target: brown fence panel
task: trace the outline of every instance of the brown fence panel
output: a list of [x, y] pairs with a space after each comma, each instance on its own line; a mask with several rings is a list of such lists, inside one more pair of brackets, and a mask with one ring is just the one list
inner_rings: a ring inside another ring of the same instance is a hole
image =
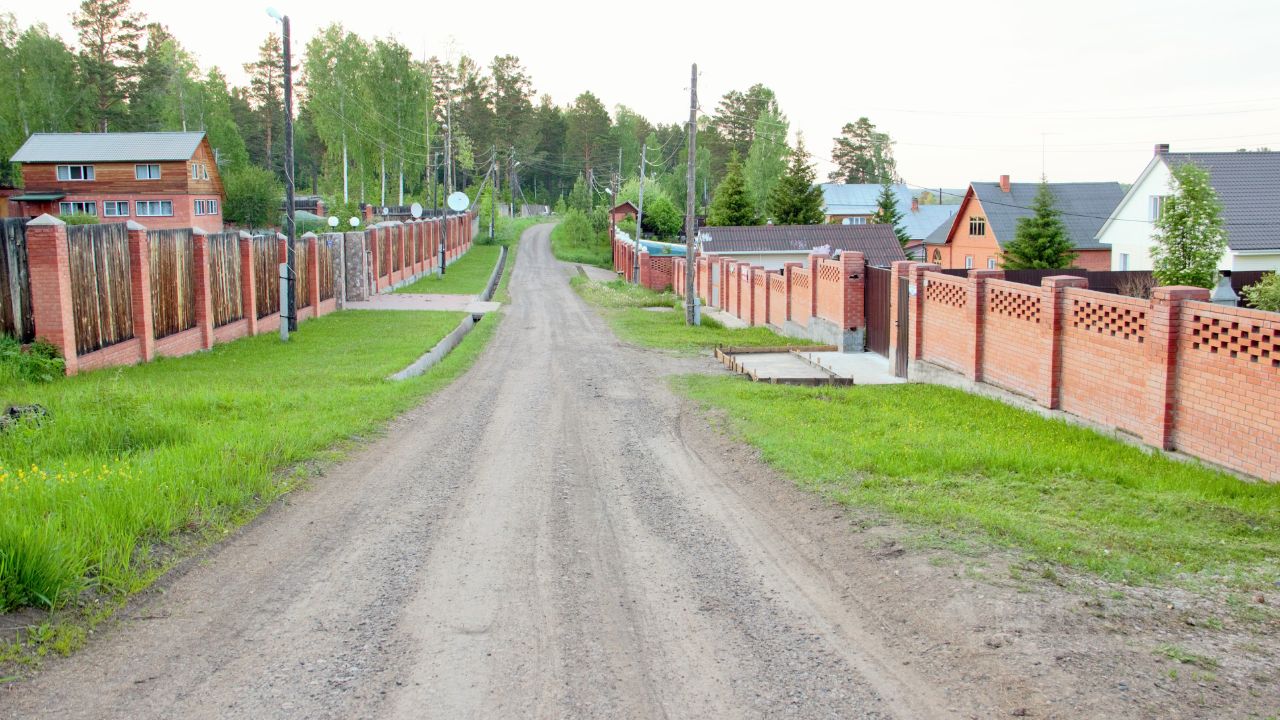
[[213, 325], [219, 327], [244, 318], [244, 312], [241, 285], [241, 271], [239, 249], [239, 236], [235, 231], [208, 235], [210, 292]]
[[34, 340], [34, 325], [25, 233], [26, 218], [6, 218], [0, 226], [0, 334], [8, 335], [24, 343]]
[[280, 241], [273, 235], [252, 237], [257, 318], [265, 317], [279, 311], [279, 285]]
[[132, 338], [131, 285], [127, 228], [125, 224], [67, 226], [72, 302], [77, 354], [85, 354]]
[[158, 339], [195, 327], [194, 248], [193, 238], [191, 229], [167, 229], [148, 232], [150, 251], [150, 274], [154, 336]]
[[322, 301], [332, 299], [335, 293], [335, 279], [334, 266], [336, 250], [335, 246], [337, 241], [335, 237], [326, 235], [318, 239], [317, 243], [318, 261], [318, 277], [319, 297]]
[[890, 315], [891, 293], [896, 291], [892, 277], [892, 270], [888, 268], [866, 267], [866, 275], [864, 308], [866, 317], [866, 338], [867, 350], [888, 357], [892, 324]]
[[307, 291], [308, 283], [307, 241], [299, 238], [294, 241], [294, 275], [295, 279], [294, 286], [295, 309], [309, 306], [310, 302], [309, 292]]

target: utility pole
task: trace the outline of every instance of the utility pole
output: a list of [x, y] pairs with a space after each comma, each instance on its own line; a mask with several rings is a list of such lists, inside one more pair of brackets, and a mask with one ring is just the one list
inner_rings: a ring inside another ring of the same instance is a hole
[[285, 149], [284, 166], [286, 198], [286, 261], [281, 273], [282, 288], [286, 288], [284, 295], [285, 304], [281, 309], [280, 337], [282, 341], [288, 341], [290, 331], [297, 331], [296, 306], [296, 261], [294, 244], [295, 236], [295, 192], [292, 102], [291, 46], [290, 23], [288, 15], [282, 15], [270, 8], [267, 13], [282, 23], [284, 91], [284, 113]]
[[640, 239], [642, 229], [644, 189], [645, 181], [647, 142], [642, 148], [642, 152], [640, 166], [640, 174], [639, 195], [636, 228], [636, 236], [634, 239], [634, 246], [633, 279], [637, 284], [639, 281], [640, 271], [639, 267]]
[[491, 160], [489, 173], [494, 179], [495, 188], [491, 195], [489, 225], [488, 234], [491, 244], [494, 240], [495, 234], [496, 208], [497, 199], [496, 162], [496, 147], [491, 147]]
[[511, 146], [509, 159], [510, 167], [509, 171], [510, 177], [508, 190], [511, 196], [510, 209], [510, 216], [513, 221], [516, 217], [516, 212], [515, 208], [516, 202], [515, 194], [516, 180], [516, 167], [518, 163], [515, 158], [515, 147]]
[[696, 144], [697, 126], [696, 122], [697, 102], [697, 66], [695, 62], [691, 68], [690, 105], [688, 136], [688, 154], [686, 191], [686, 218], [685, 225], [686, 239], [685, 286], [686, 308], [686, 324], [693, 325], [700, 325], [700, 311], [695, 291], [695, 258], [694, 251], [696, 243], [697, 225], [695, 201], [696, 195]]
[[446, 88], [445, 161], [446, 165], [445, 169], [446, 197], [453, 192], [454, 186], [452, 155], [452, 144], [451, 140], [452, 132], [451, 107], [452, 103], [451, 77], [446, 74]]

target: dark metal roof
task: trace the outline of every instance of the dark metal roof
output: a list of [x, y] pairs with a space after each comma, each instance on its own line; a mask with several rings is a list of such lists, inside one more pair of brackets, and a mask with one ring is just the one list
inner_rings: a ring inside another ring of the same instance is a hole
[[190, 160], [204, 136], [204, 132], [113, 132], [109, 133], [33, 133], [13, 156], [10, 161], [28, 163], [81, 162], [182, 161]]
[[22, 202], [43, 202], [59, 200], [67, 195], [64, 193], [25, 193], [25, 194], [10, 196], [8, 200]]
[[849, 225], [821, 224], [817, 225], [783, 225], [712, 227], [700, 228], [699, 233], [703, 238], [702, 247], [704, 252], [730, 254], [737, 252], [785, 252], [806, 253], [825, 245], [833, 249], [863, 252], [869, 265], [882, 265], [907, 259], [891, 226], [881, 224]]
[[1268, 151], [1235, 152], [1168, 153], [1166, 157], [1171, 164], [1193, 163], [1207, 170], [1210, 175], [1210, 181], [1222, 204], [1229, 246], [1233, 250], [1280, 250], [1280, 152]]
[[[1056, 208], [1061, 212], [1061, 219], [1074, 246], [1082, 250], [1110, 249], [1110, 245], [1102, 245], [1094, 237], [1126, 194], [1118, 182], [1092, 182], [1087, 183], [1050, 183], [1049, 187], [1055, 199]], [[1009, 193], [1001, 191], [999, 183], [985, 182], [972, 182], [971, 186], [982, 205], [988, 225], [1001, 245], [1014, 240], [1018, 218], [1034, 216], [1031, 208], [1040, 183], [1011, 183]]]

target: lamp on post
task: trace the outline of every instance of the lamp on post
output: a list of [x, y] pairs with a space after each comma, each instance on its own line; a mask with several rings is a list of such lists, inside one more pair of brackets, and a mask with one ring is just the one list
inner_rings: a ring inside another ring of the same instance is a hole
[[297, 330], [296, 305], [296, 261], [294, 243], [296, 231], [295, 216], [294, 144], [293, 139], [290, 20], [287, 15], [283, 15], [273, 7], [268, 7], [267, 14], [282, 24], [282, 33], [284, 93], [284, 126], [285, 138], [284, 167], [286, 198], [286, 267], [281, 274], [281, 282], [286, 284], [285, 306], [281, 308], [281, 320], [280, 329], [281, 339], [287, 341], [289, 332]]

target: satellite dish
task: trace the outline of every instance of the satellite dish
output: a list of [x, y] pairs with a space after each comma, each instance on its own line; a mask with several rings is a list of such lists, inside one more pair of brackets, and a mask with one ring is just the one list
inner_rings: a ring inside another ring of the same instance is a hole
[[450, 209], [459, 212], [466, 210], [470, 205], [470, 199], [464, 192], [455, 192], [447, 197], [447, 204]]
[[335, 216], [330, 216], [327, 221], [328, 227], [334, 228], [339, 225], [339, 219]]
[[357, 227], [360, 223], [359, 219], [354, 216], [349, 219], [349, 225], [353, 228]]
[[389, 207], [385, 206], [382, 209], [382, 213], [384, 216], [390, 214], [390, 210]]
[[423, 213], [423, 206], [419, 203], [415, 202], [410, 206], [410, 211], [411, 215], [415, 218], [421, 218]]

